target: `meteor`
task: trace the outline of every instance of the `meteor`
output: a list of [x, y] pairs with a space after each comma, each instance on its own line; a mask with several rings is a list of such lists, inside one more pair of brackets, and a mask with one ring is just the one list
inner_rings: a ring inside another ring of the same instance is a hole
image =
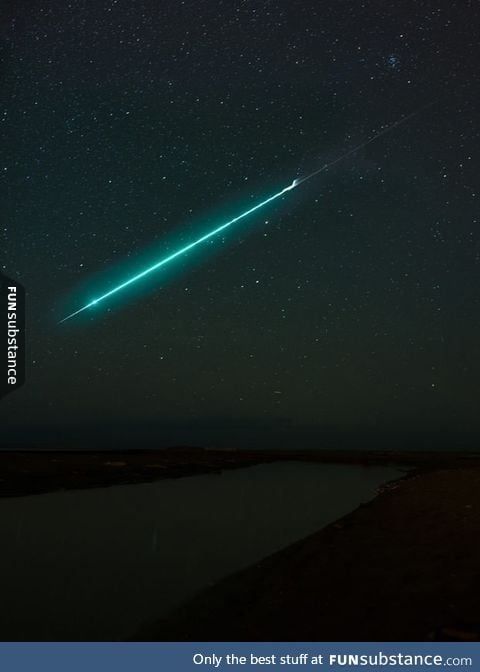
[[294, 180], [290, 185], [259, 203], [241, 214], [225, 223], [202, 236], [191, 243], [181, 248], [175, 252], [165, 257], [156, 263], [137, 274], [100, 296], [94, 299], [76, 311], [61, 320], [59, 324], [64, 322], [70, 319], [86, 310], [95, 306], [99, 303], [129, 286], [189, 251], [200, 244], [216, 235], [228, 227], [251, 214], [284, 194], [297, 186], [297, 180]]
[[273, 201], [279, 198], [313, 177], [345, 159], [418, 114], [421, 110], [431, 106], [433, 102], [398, 120], [377, 133], [367, 140], [342, 155], [338, 158], [302, 178], [295, 178], [291, 184], [232, 219], [210, 231], [204, 235], [160, 260], [156, 263], [126, 280], [112, 289], [92, 300], [88, 303], [59, 321], [59, 324], [67, 321], [83, 312], [96, 306], [110, 297], [169, 263], [178, 257], [188, 252], [197, 246], [215, 236], [222, 231]]

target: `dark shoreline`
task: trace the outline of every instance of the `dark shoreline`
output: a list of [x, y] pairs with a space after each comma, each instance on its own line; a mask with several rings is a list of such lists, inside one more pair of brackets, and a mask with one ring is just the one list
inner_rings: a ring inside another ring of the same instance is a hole
[[480, 456], [472, 453], [371, 451], [225, 451], [184, 448], [164, 450], [131, 451], [0, 451], [0, 497], [14, 497], [57, 491], [140, 483], [248, 467], [256, 464], [290, 460], [319, 463], [405, 467], [405, 474], [379, 487], [377, 497], [319, 531], [214, 584], [160, 620], [148, 623], [130, 638], [137, 641], [411, 641], [480, 639], [480, 622], [476, 598], [480, 593], [480, 548], [475, 542], [480, 530]]
[[173, 449], [108, 451], [94, 450], [77, 451], [41, 450], [0, 450], [0, 497], [25, 496], [63, 490], [81, 489], [151, 482], [166, 478], [178, 478], [210, 473], [218, 473], [224, 470], [243, 468], [259, 464], [288, 460], [321, 463], [396, 466], [404, 464], [419, 471], [467, 465], [478, 463], [479, 458], [476, 454], [447, 452], [438, 453], [414, 451], [314, 450], [219, 450], [195, 448], [171, 448]]
[[475, 466], [416, 470], [382, 487], [376, 498], [310, 536], [219, 582], [176, 609], [167, 617], [148, 625], [131, 638], [136, 641], [480, 641], [480, 617], [478, 612], [480, 589], [480, 547], [475, 543], [480, 529], [480, 463]]

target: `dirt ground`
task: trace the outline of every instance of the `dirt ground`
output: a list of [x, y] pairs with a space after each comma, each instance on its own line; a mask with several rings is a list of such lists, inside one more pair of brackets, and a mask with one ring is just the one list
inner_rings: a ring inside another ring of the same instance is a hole
[[376, 499], [319, 532], [222, 581], [177, 610], [167, 619], [148, 626], [134, 637], [141, 640], [249, 641], [376, 641], [479, 640], [480, 633], [480, 465], [461, 468], [450, 468], [417, 474], [387, 487]]

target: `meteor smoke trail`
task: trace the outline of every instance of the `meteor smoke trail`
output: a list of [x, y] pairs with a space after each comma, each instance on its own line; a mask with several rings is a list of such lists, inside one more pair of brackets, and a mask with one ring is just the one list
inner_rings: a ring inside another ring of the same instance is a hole
[[296, 178], [290, 185], [254, 206], [243, 213], [211, 231], [189, 244], [162, 259], [161, 260], [100, 296], [90, 302], [61, 320], [59, 324], [68, 320], [88, 309], [92, 308], [101, 302], [141, 279], [207, 240], [216, 235], [223, 230], [283, 195], [308, 180], [332, 166], [338, 163], [359, 150], [373, 142], [383, 135], [415, 116], [424, 109], [431, 106], [432, 102], [407, 116], [395, 122], [376, 134], [366, 141], [355, 147], [331, 162], [302, 178]]
[[294, 186], [297, 186], [329, 168], [330, 167], [338, 163], [376, 140], [380, 137], [412, 118], [425, 109], [433, 105], [435, 101], [432, 102], [393, 123], [374, 135], [369, 139], [356, 146], [330, 163], [326, 164], [303, 178], [297, 178], [294, 182]]

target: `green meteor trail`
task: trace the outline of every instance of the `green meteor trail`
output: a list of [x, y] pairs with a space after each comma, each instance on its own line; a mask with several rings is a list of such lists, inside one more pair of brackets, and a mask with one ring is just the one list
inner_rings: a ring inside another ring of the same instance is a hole
[[117, 293], [177, 258], [213, 236], [274, 200], [320, 173], [327, 170], [332, 166], [342, 161], [359, 150], [365, 147], [393, 129], [406, 122], [423, 110], [433, 106], [434, 100], [418, 110], [402, 118], [387, 126], [360, 144], [346, 152], [336, 159], [326, 164], [304, 177], [294, 179], [290, 185], [254, 206], [243, 213], [209, 232], [149, 267], [120, 284], [104, 294], [98, 297], [63, 319], [59, 323], [65, 322], [86, 310], [95, 306], [109, 297]]
[[63, 323], [86, 310], [92, 308], [111, 296], [117, 293], [177, 258], [181, 255], [189, 251], [198, 245], [211, 238], [228, 227], [249, 215], [294, 188], [298, 183], [296, 179], [290, 185], [234, 218], [209, 232], [173, 253], [160, 260], [156, 263], [137, 274], [100, 296], [94, 299], [76, 311], [59, 321], [59, 323]]

